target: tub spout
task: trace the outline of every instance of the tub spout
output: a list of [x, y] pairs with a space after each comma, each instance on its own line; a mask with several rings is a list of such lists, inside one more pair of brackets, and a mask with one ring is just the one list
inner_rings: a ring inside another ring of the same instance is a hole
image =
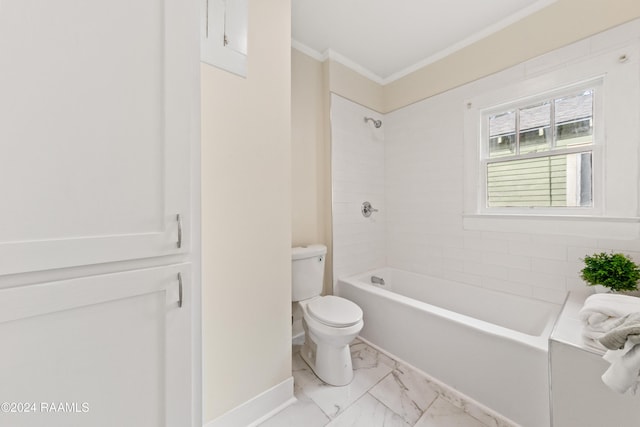
[[384, 286], [385, 284], [385, 282], [383, 278], [376, 276], [371, 276], [371, 282], [375, 284], [380, 284], [378, 285]]

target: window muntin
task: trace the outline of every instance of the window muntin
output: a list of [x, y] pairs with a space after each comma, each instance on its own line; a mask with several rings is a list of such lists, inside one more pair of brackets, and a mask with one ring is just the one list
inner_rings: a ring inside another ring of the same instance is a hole
[[593, 142], [594, 88], [567, 92], [559, 96], [522, 103], [484, 114], [483, 120], [487, 130], [484, 145], [482, 164], [485, 180], [486, 208], [593, 208]]

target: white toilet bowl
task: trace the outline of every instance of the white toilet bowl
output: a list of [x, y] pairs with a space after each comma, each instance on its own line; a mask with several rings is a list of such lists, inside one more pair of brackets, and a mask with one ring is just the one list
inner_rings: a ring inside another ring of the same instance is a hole
[[320, 296], [298, 302], [304, 314], [303, 325], [305, 332], [305, 342], [301, 351], [301, 356], [319, 378], [328, 384], [336, 386], [348, 385], [353, 379], [353, 371], [349, 345], [356, 337], [364, 325], [362, 310], [354, 303], [346, 299], [334, 296]]

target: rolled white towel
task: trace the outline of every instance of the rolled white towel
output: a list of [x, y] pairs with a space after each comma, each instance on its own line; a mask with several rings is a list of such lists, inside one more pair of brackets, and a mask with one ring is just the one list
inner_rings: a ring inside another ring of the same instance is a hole
[[628, 341], [624, 348], [620, 350], [611, 350], [607, 352], [603, 358], [612, 364], [602, 376], [602, 380], [608, 387], [617, 392], [623, 394], [628, 392], [631, 394], [636, 394], [640, 378], [640, 344], [634, 344]]
[[579, 313], [580, 318], [584, 324], [583, 335], [584, 342], [590, 347], [602, 351], [607, 350], [598, 340], [606, 333], [619, 326], [622, 322], [622, 318], [632, 313], [640, 311], [640, 298], [631, 296], [615, 294], [595, 294], [588, 297]]
[[579, 314], [580, 319], [591, 327], [598, 329], [602, 327], [606, 327], [606, 324], [610, 318], [620, 318], [632, 313], [640, 311], [640, 298], [632, 296], [616, 294], [593, 294], [587, 298]]

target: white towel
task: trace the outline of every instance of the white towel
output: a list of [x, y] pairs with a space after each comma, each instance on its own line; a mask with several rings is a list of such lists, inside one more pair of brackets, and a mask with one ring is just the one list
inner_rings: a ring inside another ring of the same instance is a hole
[[612, 364], [602, 376], [602, 380], [608, 387], [617, 392], [622, 394], [627, 393], [634, 395], [636, 394], [640, 381], [640, 344], [634, 344], [628, 341], [623, 349], [619, 350], [610, 350], [602, 357]]
[[636, 312], [621, 318], [621, 324], [605, 334], [598, 341], [610, 350], [616, 350], [623, 349], [628, 342], [635, 344], [640, 344], [640, 312]]
[[602, 351], [608, 350], [597, 340], [602, 336], [622, 323], [621, 319], [631, 313], [640, 311], [640, 298], [631, 296], [615, 294], [595, 294], [588, 297], [579, 313], [580, 318], [584, 324], [583, 333], [583, 338], [586, 345], [592, 348]]

